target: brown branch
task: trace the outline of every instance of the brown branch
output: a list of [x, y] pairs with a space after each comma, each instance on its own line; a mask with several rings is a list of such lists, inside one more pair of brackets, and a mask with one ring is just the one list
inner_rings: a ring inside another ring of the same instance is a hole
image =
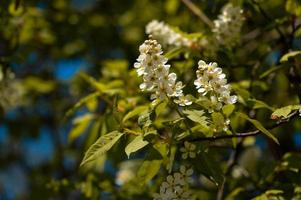
[[[259, 130], [256, 130], [248, 132], [233, 134], [235, 135], [222, 135], [218, 136], [206, 137], [194, 138], [187, 141], [191, 142], [208, 141], [214, 141], [224, 139], [241, 138], [249, 137], [250, 136], [254, 136], [258, 135], [261, 131]], [[280, 126], [288, 122], [293, 118], [297, 116], [298, 116], [298, 111], [295, 111], [291, 113], [287, 118], [281, 119], [278, 121], [272, 126], [267, 129], [270, 130], [271, 130]]]
[[211, 28], [215, 27], [214, 26], [211, 20], [205, 15], [203, 11], [199, 9], [196, 5], [189, 0], [181, 0], [192, 12], [194, 14], [202, 21], [206, 24]]

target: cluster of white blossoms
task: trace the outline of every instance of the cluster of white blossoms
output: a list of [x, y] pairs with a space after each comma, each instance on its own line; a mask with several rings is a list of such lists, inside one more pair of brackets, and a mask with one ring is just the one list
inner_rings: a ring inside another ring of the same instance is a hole
[[3, 109], [8, 110], [24, 104], [25, 99], [24, 98], [25, 93], [25, 89], [22, 84], [19, 80], [15, 78], [15, 74], [9, 70], [3, 70], [1, 66], [0, 67], [0, 105]]
[[137, 70], [138, 76], [143, 76], [143, 82], [140, 86], [141, 91], [147, 91], [152, 92], [151, 99], [153, 100], [160, 99], [162, 100], [168, 97], [176, 97], [175, 102], [182, 106], [189, 105], [193, 103], [187, 99], [183, 94], [183, 85], [181, 81], [177, 81], [177, 74], [169, 72], [170, 65], [166, 64], [168, 59], [163, 56], [163, 52], [160, 44], [156, 40], [150, 39], [144, 42], [139, 48], [140, 54], [134, 66]]
[[193, 41], [193, 40], [187, 38], [182, 36], [180, 33], [178, 33], [175, 31], [168, 25], [163, 22], [159, 22], [158, 20], [153, 20], [147, 24], [146, 29], [146, 33], [153, 36], [154, 38], [155, 39], [159, 41], [163, 46], [168, 46], [185, 47], [189, 47], [192, 45]]
[[229, 46], [233, 46], [239, 41], [240, 33], [243, 23], [244, 19], [242, 13], [243, 15], [243, 10], [239, 7], [235, 7], [231, 4], [227, 4], [222, 10], [222, 12], [218, 17], [218, 19], [214, 20], [214, 27], [212, 31], [214, 32], [215, 36], [215, 37], [220, 44]]
[[163, 182], [160, 187], [160, 192], [154, 194], [154, 200], [189, 200], [191, 196], [191, 194], [189, 191], [189, 184], [190, 177], [193, 173], [193, 171], [190, 167], [190, 169], [186, 169], [185, 165], [180, 167], [180, 172], [177, 172], [172, 175], [167, 176], [166, 181]]
[[232, 104], [236, 103], [237, 99], [237, 96], [233, 95], [231, 97], [230, 92], [230, 86], [227, 82], [226, 76], [222, 71], [222, 70], [215, 62], [207, 64], [202, 60], [201, 59], [198, 63], [198, 69], [196, 72], [197, 78], [194, 82], [195, 86], [199, 93], [203, 96], [209, 96], [212, 105], [209, 111], [209, 112], [213, 112], [213, 110], [219, 110], [222, 108], [223, 104]]

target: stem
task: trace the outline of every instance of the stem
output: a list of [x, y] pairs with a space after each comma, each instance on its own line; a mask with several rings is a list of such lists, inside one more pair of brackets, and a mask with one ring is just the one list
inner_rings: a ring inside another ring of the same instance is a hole
[[[258, 130], [250, 131], [251, 132], [238, 133], [234, 135], [224, 135], [218, 136], [206, 137], [194, 138], [187, 141], [191, 142], [210, 141], [214, 141], [224, 139], [241, 138], [252, 136], [255, 136], [262, 132], [261, 131], [257, 129]], [[269, 128], [267, 129], [270, 130], [271, 130], [280, 126], [283, 124], [287, 123], [292, 119], [297, 116], [298, 116], [298, 111], [295, 111], [291, 113], [287, 118], [279, 120], [278, 122]]]
[[213, 22], [205, 15], [203, 11], [199, 9], [196, 5], [189, 0], [181, 0], [192, 12], [193, 13], [202, 21], [206, 24], [211, 28], [215, 27], [214, 26]]

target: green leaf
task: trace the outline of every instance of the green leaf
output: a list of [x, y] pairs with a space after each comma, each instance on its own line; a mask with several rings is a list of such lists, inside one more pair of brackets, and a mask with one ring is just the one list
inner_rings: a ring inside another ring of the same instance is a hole
[[130, 154], [135, 152], [141, 149], [147, 145], [149, 143], [146, 141], [144, 141], [142, 135], [139, 135], [126, 146], [125, 151], [128, 157], [130, 156]]
[[80, 165], [82, 166], [104, 155], [107, 151], [111, 149], [112, 147], [124, 134], [117, 131], [114, 131], [102, 136], [87, 150], [83, 159]]
[[288, 12], [292, 14], [297, 16], [301, 16], [301, 4], [300, 0], [287, 0], [286, 3], [285, 7], [287, 11]]
[[235, 108], [235, 105], [231, 104], [227, 104], [229, 105], [225, 105], [222, 109], [223, 113], [226, 117], [229, 117], [233, 112]]
[[277, 109], [273, 112], [271, 116], [272, 116], [272, 119], [280, 117], [287, 118], [290, 113], [294, 110], [296, 110], [301, 109], [301, 105], [291, 105], [287, 106]]
[[171, 59], [175, 57], [176, 57], [181, 54], [184, 50], [182, 47], [177, 47], [173, 49], [168, 52], [164, 55], [166, 58]]
[[265, 78], [267, 76], [272, 73], [284, 68], [285, 66], [286, 65], [282, 65], [278, 66], [272, 67], [271, 68], [261, 74], [259, 77], [261, 79]]
[[207, 125], [209, 123], [205, 120], [207, 120], [207, 117], [203, 116], [205, 112], [202, 110], [184, 110], [183, 113], [186, 114], [189, 119], [195, 122], [199, 123], [203, 125]]
[[290, 52], [282, 56], [280, 60], [281, 63], [286, 62], [292, 57], [294, 57], [301, 54], [301, 51], [294, 51]]
[[88, 75], [84, 73], [80, 73], [80, 76], [85, 80], [92, 86], [100, 92], [102, 93], [107, 89], [106, 85], [103, 84], [99, 82], [95, 79], [93, 77], [89, 76]]
[[241, 117], [252, 123], [255, 127], [268, 137], [272, 139], [275, 143], [279, 144], [279, 143], [276, 137], [266, 129], [263, 126], [259, 121], [249, 118], [248, 116], [242, 113], [238, 113], [240, 117]]
[[145, 185], [147, 183], [157, 174], [160, 169], [161, 165], [163, 161], [163, 157], [165, 157], [167, 149], [166, 146], [166, 144], [162, 143], [157, 143], [155, 147], [150, 149], [145, 159], [139, 169], [137, 173], [138, 179], [141, 186]]
[[127, 113], [124, 117], [122, 121], [123, 123], [127, 121], [129, 119], [139, 115], [143, 112], [147, 110], [148, 108], [148, 106], [139, 106], [135, 108], [131, 111]]
[[79, 117], [74, 120], [74, 126], [71, 130], [69, 134], [68, 139], [69, 142], [73, 142], [76, 139], [82, 134], [83, 134], [85, 130], [86, 130], [90, 123], [93, 118], [94, 120], [94, 116], [91, 114], [86, 114], [84, 115]]
[[252, 107], [254, 109], [266, 108], [272, 111], [274, 110], [274, 108], [268, 105], [264, 102], [256, 99], [249, 99], [248, 102], [251, 102], [253, 104]]
[[83, 98], [78, 102], [70, 109], [66, 112], [65, 117], [66, 118], [70, 116], [77, 110], [84, 105], [85, 105], [89, 102], [95, 100], [96, 97], [100, 96], [101, 93], [97, 92], [93, 93]]
[[206, 152], [203, 152], [198, 155], [199, 160], [197, 161], [193, 161], [194, 166], [196, 167], [199, 172], [200, 172], [210, 180], [218, 187], [220, 187], [222, 184], [224, 180], [224, 178], [222, 170], [220, 166], [220, 162], [219, 164], [212, 155]]

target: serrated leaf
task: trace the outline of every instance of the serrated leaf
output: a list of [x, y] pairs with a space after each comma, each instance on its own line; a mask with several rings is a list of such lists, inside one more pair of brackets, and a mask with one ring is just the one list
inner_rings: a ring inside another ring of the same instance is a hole
[[225, 105], [222, 109], [224, 115], [228, 117], [232, 114], [235, 108], [235, 105], [231, 104], [227, 104], [229, 105]]
[[207, 117], [203, 116], [205, 112], [202, 110], [184, 110], [183, 113], [186, 114], [189, 119], [195, 122], [205, 125], [207, 125], [208, 122], [206, 121], [207, 119]]
[[143, 139], [142, 135], [139, 135], [126, 146], [125, 151], [128, 157], [130, 156], [130, 154], [135, 152], [141, 149], [147, 145], [148, 143], [147, 141], [143, 140]]
[[290, 52], [282, 56], [280, 60], [281, 63], [286, 62], [290, 59], [288, 58], [291, 58], [301, 54], [301, 51], [293, 51], [291, 52]]
[[111, 132], [102, 136], [92, 145], [90, 147], [86, 152], [84, 157], [80, 165], [81, 166], [85, 165], [85, 164], [93, 161], [97, 158], [104, 155], [107, 151], [111, 149], [112, 147], [124, 134], [117, 131], [112, 131], [114, 132]]
[[272, 116], [272, 118], [278, 117], [281, 118], [279, 117], [287, 118], [290, 113], [294, 110], [296, 110], [301, 109], [301, 105], [291, 105], [287, 106], [277, 109], [273, 112], [271, 116]]
[[266, 129], [263, 126], [260, 122], [254, 119], [249, 118], [248, 116], [243, 113], [238, 113], [240, 117], [241, 117], [252, 123], [255, 127], [268, 137], [272, 139], [275, 143], [279, 144], [279, 143], [276, 137]]
[[148, 108], [148, 106], [139, 106], [135, 108], [131, 111], [127, 113], [124, 117], [122, 121], [123, 121], [123, 123], [127, 121], [129, 119], [139, 115], [143, 112], [147, 110]]

